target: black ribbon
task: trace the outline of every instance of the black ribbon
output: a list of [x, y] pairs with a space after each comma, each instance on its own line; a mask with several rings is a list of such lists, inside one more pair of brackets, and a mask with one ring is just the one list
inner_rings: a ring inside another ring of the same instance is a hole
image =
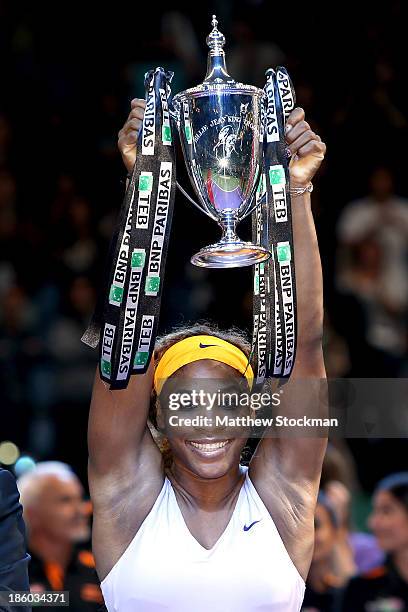
[[289, 164], [284, 130], [287, 118], [295, 105], [295, 93], [289, 76], [285, 68], [279, 66], [276, 70], [268, 69], [265, 90], [268, 101], [265, 122], [262, 178], [257, 192], [258, 206], [252, 214], [252, 240], [268, 249], [273, 254], [268, 261], [254, 266], [253, 333], [250, 361], [254, 371], [254, 385], [261, 387], [267, 377], [288, 378], [292, 372], [296, 349], [296, 289], [290, 189]]
[[[90, 325], [81, 340], [93, 348], [99, 345], [99, 369], [101, 378], [113, 389], [126, 388], [131, 375], [146, 372], [153, 353], [159, 318], [161, 297], [173, 211], [176, 183], [174, 128], [169, 114], [170, 84], [173, 74], [158, 67], [145, 75], [146, 105], [142, 128], [136, 145], [136, 161], [119, 214], [116, 228], [110, 246], [104, 284]], [[268, 261], [254, 266], [254, 324], [250, 362], [254, 370], [255, 386], [262, 386], [266, 377], [288, 378], [293, 368], [296, 348], [296, 291], [291, 206], [289, 190], [289, 165], [284, 130], [286, 120], [295, 104], [295, 93], [286, 69], [280, 66], [276, 71], [268, 70], [265, 89], [268, 100], [264, 129], [263, 164], [261, 180], [256, 195], [259, 204], [252, 214], [253, 241], [269, 249], [273, 255]], [[192, 142], [191, 126], [187, 123], [182, 108], [181, 117], [182, 129], [189, 131]]]
[[173, 211], [176, 181], [174, 135], [169, 113], [168, 103], [171, 92], [170, 85], [173, 74], [160, 68], [148, 72], [145, 77], [146, 105], [143, 122], [136, 148], [136, 161], [119, 215], [117, 226], [109, 251], [106, 279], [92, 320], [81, 340], [94, 348], [99, 344], [99, 367], [101, 378], [109, 384], [111, 389], [126, 388], [132, 373], [143, 373], [147, 370], [153, 352], [158, 323], [163, 282]]

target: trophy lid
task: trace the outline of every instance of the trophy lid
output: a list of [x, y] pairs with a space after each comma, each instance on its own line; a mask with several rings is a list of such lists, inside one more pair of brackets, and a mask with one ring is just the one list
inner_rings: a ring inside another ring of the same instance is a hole
[[216, 19], [216, 15], [213, 15], [211, 24], [213, 27], [213, 29], [206, 39], [207, 44], [212, 51], [217, 52], [222, 51], [225, 43], [225, 38], [223, 34], [217, 28], [218, 24], [218, 20]]
[[225, 37], [218, 29], [218, 22], [214, 14], [212, 17], [212, 24], [213, 28], [209, 35], [207, 36], [206, 41], [209, 48], [207, 64], [207, 72], [204, 80], [204, 84], [226, 83], [231, 84], [235, 83], [235, 80], [228, 74], [225, 61], [225, 53], [223, 48], [225, 44]]
[[218, 29], [218, 22], [214, 14], [212, 17], [212, 30], [206, 39], [207, 44], [209, 48], [207, 64], [207, 72], [204, 80], [201, 84], [177, 94], [173, 99], [174, 104], [185, 98], [205, 96], [214, 91], [228, 93], [243, 93], [263, 97], [265, 92], [257, 87], [236, 82], [228, 73], [225, 61], [225, 52], [223, 48], [225, 44], [225, 37]]

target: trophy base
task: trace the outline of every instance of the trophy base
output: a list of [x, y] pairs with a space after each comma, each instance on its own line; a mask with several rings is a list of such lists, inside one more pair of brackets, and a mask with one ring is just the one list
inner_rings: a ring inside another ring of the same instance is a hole
[[216, 268], [231, 268], [248, 266], [263, 262], [269, 259], [271, 254], [266, 248], [249, 242], [235, 241], [233, 242], [217, 243], [204, 248], [190, 258], [191, 263], [199, 267]]

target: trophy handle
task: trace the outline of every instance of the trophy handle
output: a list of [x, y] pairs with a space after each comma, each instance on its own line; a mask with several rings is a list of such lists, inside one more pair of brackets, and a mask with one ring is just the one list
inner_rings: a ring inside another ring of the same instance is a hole
[[168, 104], [169, 109], [169, 113], [171, 117], [175, 122], [178, 130], [179, 130], [180, 124], [180, 118], [181, 104], [180, 100], [176, 97], [173, 97], [169, 105]]
[[203, 209], [200, 205], [195, 202], [179, 183], [180, 182], [176, 181], [176, 184], [181, 193], [202, 213], [204, 212], [206, 214], [211, 218], [216, 221], [218, 222], [218, 218], [214, 215], [210, 214], [208, 210]]
[[[178, 132], [180, 131], [180, 121], [181, 103], [177, 96], [171, 100], [171, 104], [169, 104], [169, 112], [171, 117], [176, 124]], [[190, 202], [202, 213], [204, 213], [214, 220], [218, 222], [218, 220], [216, 216], [210, 212], [208, 208], [200, 206], [183, 188], [177, 180], [176, 185], [180, 191], [185, 197]]]
[[254, 184], [252, 193], [250, 197], [249, 197], [245, 206], [241, 208], [240, 213], [240, 219], [243, 219], [253, 212], [257, 206], [264, 202], [266, 196], [266, 192], [262, 197], [257, 200], [256, 192], [260, 181], [262, 176], [262, 170], [258, 165], [258, 177]]

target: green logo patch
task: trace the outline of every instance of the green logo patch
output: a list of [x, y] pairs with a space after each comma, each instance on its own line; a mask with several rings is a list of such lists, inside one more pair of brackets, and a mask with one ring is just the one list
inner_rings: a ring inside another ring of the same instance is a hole
[[284, 244], [282, 245], [278, 245], [277, 248], [277, 253], [278, 261], [281, 262], [286, 262], [291, 260], [291, 252], [290, 245], [288, 244]]
[[110, 290], [109, 297], [109, 301], [115, 302], [119, 304], [122, 302], [123, 294], [124, 291], [122, 287], [112, 284]]
[[274, 185], [285, 183], [285, 175], [284, 171], [282, 167], [277, 167], [279, 168], [270, 168], [269, 172], [270, 182], [273, 186]]
[[136, 352], [134, 363], [135, 366], [144, 366], [147, 362], [148, 357], [149, 353], [147, 352], [137, 351], [139, 352]]
[[144, 266], [145, 258], [145, 253], [143, 252], [137, 251], [132, 253], [131, 263], [131, 267], [134, 268], [141, 268]]
[[139, 191], [151, 191], [152, 189], [153, 182], [153, 178], [151, 174], [141, 174], [139, 178]]
[[190, 125], [185, 125], [185, 132], [187, 140], [190, 143], [192, 140], [192, 133]]
[[160, 277], [156, 276], [148, 276], [146, 279], [145, 289], [146, 293], [156, 293], [159, 291], [160, 283]]
[[107, 361], [102, 359], [101, 362], [101, 368], [102, 372], [105, 376], [110, 377], [111, 373], [111, 363]]
[[257, 296], [259, 293], [259, 276], [257, 273], [254, 277], [254, 292]]
[[171, 129], [170, 126], [163, 125], [162, 128], [162, 138], [163, 142], [167, 142], [171, 143], [172, 141]]

